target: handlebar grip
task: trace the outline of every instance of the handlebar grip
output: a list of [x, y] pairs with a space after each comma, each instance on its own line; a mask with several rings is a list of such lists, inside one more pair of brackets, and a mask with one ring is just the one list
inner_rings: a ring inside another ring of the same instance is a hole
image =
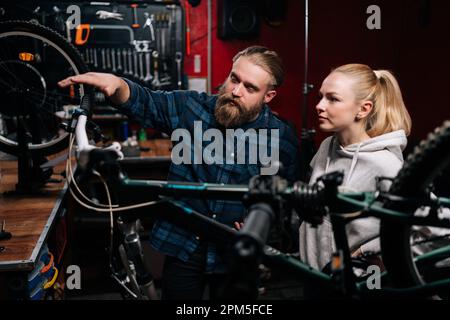
[[238, 233], [234, 242], [233, 248], [235, 257], [241, 261], [251, 264], [256, 264], [261, 254], [268, 237], [271, 224], [275, 218], [275, 214], [271, 206], [265, 203], [256, 203], [250, 207], [248, 216], [242, 228]]
[[89, 114], [93, 106], [94, 99], [93, 94], [93, 89], [89, 87], [89, 89], [86, 85], [85, 92], [85, 93], [82, 98], [80, 104], [80, 109], [87, 111]]

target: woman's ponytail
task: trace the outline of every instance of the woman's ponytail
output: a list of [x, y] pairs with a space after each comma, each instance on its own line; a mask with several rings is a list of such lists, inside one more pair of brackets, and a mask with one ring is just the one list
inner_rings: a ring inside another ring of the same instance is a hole
[[371, 101], [373, 104], [373, 109], [365, 120], [366, 131], [369, 136], [373, 137], [397, 130], [404, 130], [406, 135], [409, 135], [411, 128], [411, 118], [405, 106], [399, 85], [393, 74], [389, 71], [385, 70], [381, 70], [373, 71], [369, 66], [362, 64], [347, 64], [334, 69], [333, 72], [340, 72], [354, 79], [355, 79], [354, 91], [357, 101]]
[[405, 106], [400, 88], [397, 81], [391, 72], [386, 70], [378, 70], [374, 72], [377, 78], [377, 84], [372, 99], [374, 103], [374, 109], [368, 117], [366, 127], [367, 132], [371, 136], [377, 136], [387, 132], [403, 129], [406, 135], [409, 135], [411, 128], [411, 118]]

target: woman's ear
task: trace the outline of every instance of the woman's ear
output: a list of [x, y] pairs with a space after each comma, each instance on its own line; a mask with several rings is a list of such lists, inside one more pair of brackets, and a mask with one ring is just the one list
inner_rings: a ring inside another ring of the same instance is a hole
[[360, 107], [360, 109], [355, 118], [359, 120], [365, 118], [369, 115], [373, 108], [373, 102], [369, 101], [363, 101], [363, 102]]

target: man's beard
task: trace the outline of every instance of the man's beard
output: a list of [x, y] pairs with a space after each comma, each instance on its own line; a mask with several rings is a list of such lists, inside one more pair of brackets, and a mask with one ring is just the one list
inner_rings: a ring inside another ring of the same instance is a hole
[[263, 105], [262, 101], [257, 105], [252, 107], [247, 110], [246, 108], [242, 106], [238, 99], [234, 99], [232, 93], [224, 93], [222, 89], [219, 92], [219, 93], [214, 114], [217, 122], [224, 127], [227, 128], [239, 127], [239, 126], [252, 120], [259, 114], [262, 109]]

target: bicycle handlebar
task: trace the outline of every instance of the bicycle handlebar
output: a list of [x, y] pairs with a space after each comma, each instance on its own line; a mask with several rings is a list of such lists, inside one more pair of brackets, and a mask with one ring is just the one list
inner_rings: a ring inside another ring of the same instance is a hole
[[248, 216], [244, 224], [239, 233], [238, 233], [234, 242], [233, 249], [235, 254], [243, 263], [256, 264], [257, 262], [257, 258], [261, 256], [262, 250], [266, 243], [271, 225], [275, 219], [275, 214], [271, 206], [262, 202], [254, 204], [250, 207]]

